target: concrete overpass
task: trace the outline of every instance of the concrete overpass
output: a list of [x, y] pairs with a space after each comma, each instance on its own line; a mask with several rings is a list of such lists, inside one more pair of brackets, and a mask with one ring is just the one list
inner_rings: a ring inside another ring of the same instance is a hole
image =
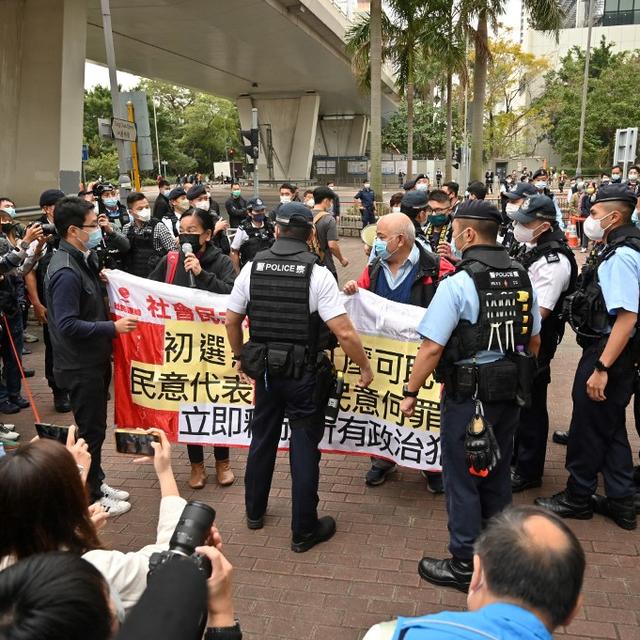
[[[261, 125], [269, 125], [274, 153], [274, 178], [307, 179], [313, 155], [363, 155], [368, 131], [369, 98], [357, 90], [343, 46], [348, 20], [330, 0], [110, 0], [118, 69], [146, 77], [159, 79], [237, 100], [243, 129], [250, 127], [250, 107], [257, 106]], [[79, 181], [85, 58], [100, 63], [106, 62], [99, 0], [2, 0], [3, 19], [0, 23], [0, 72], [4, 88], [0, 94], [0, 116], [5, 134], [0, 137], [0, 191], [10, 191], [20, 204], [31, 204], [39, 191], [57, 185], [71, 193]], [[398, 103], [391, 76], [383, 73], [383, 114], [391, 113]]]

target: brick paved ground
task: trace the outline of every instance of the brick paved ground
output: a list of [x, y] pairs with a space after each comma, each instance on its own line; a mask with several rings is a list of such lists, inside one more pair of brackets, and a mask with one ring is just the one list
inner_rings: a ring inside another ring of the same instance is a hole
[[[246, 452], [236, 448], [231, 455], [237, 482], [225, 490], [210, 482], [203, 491], [194, 492], [187, 486], [188, 466], [185, 447], [174, 446], [174, 468], [183, 497], [208, 501], [217, 511], [217, 523], [223, 535], [226, 554], [235, 567], [235, 602], [245, 635], [250, 640], [278, 638], [297, 639], [359, 639], [371, 624], [400, 615], [411, 615], [465, 607], [465, 597], [456, 591], [431, 587], [420, 580], [415, 569], [422, 554], [445, 555], [447, 551], [446, 513], [443, 497], [429, 494], [417, 472], [398, 471], [380, 488], [367, 488], [362, 480], [369, 464], [366, 458], [325, 454], [322, 460], [319, 512], [336, 516], [339, 531], [332, 540], [302, 555], [290, 552], [290, 479], [286, 454], [279, 454], [265, 529], [249, 532], [244, 525], [243, 476]], [[597, 515], [590, 521], [568, 521], [585, 547], [588, 559], [584, 609], [565, 633], [570, 637], [640, 639], [640, 534], [624, 531]], [[122, 550], [133, 550], [153, 541], [159, 502], [158, 485], [151, 467], [136, 467], [130, 458], [116, 455], [109, 436], [105, 448], [104, 462], [110, 484], [131, 490], [133, 511], [107, 524], [105, 537], [108, 544]], [[579, 352], [570, 334], [560, 349], [553, 365], [554, 382], [550, 394], [551, 425], [567, 425], [571, 409], [570, 386]], [[544, 488], [515, 496], [516, 503], [529, 503], [538, 495], [548, 495], [561, 489], [565, 483], [564, 448], [550, 443]], [[32, 385], [44, 419], [69, 423], [52, 412], [51, 400], [43, 375], [42, 341], [32, 346], [35, 354], [24, 359], [38, 370]], [[343, 241], [352, 264], [342, 275], [353, 278], [363, 266], [361, 246], [357, 240]], [[15, 421], [24, 441], [34, 435], [31, 412], [25, 410]], [[634, 451], [640, 446], [629, 415]], [[206, 459], [210, 470], [214, 467], [211, 454]]]

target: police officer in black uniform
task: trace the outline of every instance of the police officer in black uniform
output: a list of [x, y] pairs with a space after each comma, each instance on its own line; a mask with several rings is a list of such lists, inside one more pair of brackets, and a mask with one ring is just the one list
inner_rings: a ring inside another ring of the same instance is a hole
[[275, 240], [275, 228], [272, 222], [266, 218], [265, 213], [266, 206], [260, 197], [250, 198], [246, 205], [247, 215], [238, 227], [231, 245], [230, 257], [237, 271], [254, 258], [257, 253], [269, 248]]
[[551, 380], [551, 361], [564, 334], [564, 320], [561, 314], [564, 300], [574, 290], [578, 271], [573, 251], [568, 247], [564, 234], [558, 227], [554, 203], [547, 196], [535, 194], [525, 200], [520, 209], [509, 216], [514, 223], [513, 232], [518, 243], [514, 258], [527, 269], [533, 287], [536, 292], [542, 318], [541, 345], [537, 360], [538, 368], [533, 382], [531, 406], [521, 410], [520, 421], [515, 444], [515, 467], [512, 473], [512, 491], [517, 492], [540, 486], [545, 464], [549, 422], [547, 403], [547, 390]]
[[535, 367], [535, 355], [539, 347], [540, 316], [535, 296], [525, 269], [511, 258], [503, 247], [496, 244], [501, 215], [495, 206], [484, 200], [473, 200], [462, 203], [454, 216], [454, 243], [462, 255], [455, 274], [442, 280], [417, 330], [424, 339], [415, 360], [400, 408], [407, 417], [413, 414], [419, 389], [435, 369], [438, 380], [444, 382], [440, 429], [443, 475], [449, 522], [451, 558], [442, 560], [426, 557], [420, 561], [418, 570], [421, 577], [431, 583], [467, 591], [473, 571], [473, 545], [485, 521], [511, 504], [510, 463], [514, 437], [519, 417], [519, 404], [526, 403]]
[[[317, 448], [324, 434], [324, 414], [328, 398], [334, 383], [332, 368], [324, 350], [334, 345], [332, 334], [337, 338], [348, 357], [361, 368], [360, 386], [369, 386], [373, 376], [366, 354], [340, 299], [338, 287], [331, 273], [317, 263], [317, 256], [309, 251], [307, 243], [313, 231], [311, 210], [300, 203], [284, 203], [277, 211], [276, 241], [271, 248], [258, 254], [238, 275], [228, 303], [226, 326], [230, 345], [238, 361], [238, 371], [255, 379], [255, 408], [251, 424], [252, 437], [245, 475], [245, 499], [248, 529], [259, 529], [263, 526], [284, 416], [288, 417], [290, 429], [290, 461], [292, 480], [292, 551], [304, 552], [335, 534], [335, 521], [331, 516], [317, 517], [320, 452]], [[247, 314], [250, 321], [250, 341], [243, 345], [242, 325]]]
[[[595, 511], [612, 519], [621, 529], [635, 529], [637, 524], [634, 502], [633, 461], [625, 423], [625, 410], [631, 398], [639, 352], [638, 308], [640, 299], [640, 231], [630, 221], [637, 202], [635, 194], [625, 185], [611, 184], [600, 188], [584, 225], [585, 234], [593, 241], [606, 243], [593, 264], [586, 265], [581, 274], [576, 292], [566, 302], [568, 320], [583, 351], [575, 376], [572, 393], [573, 411], [570, 427], [566, 463], [569, 476], [566, 489], [550, 498], [538, 498], [535, 503], [567, 518], [590, 519]], [[598, 483], [598, 473], [602, 473], [606, 497], [595, 495]]]
[[416, 239], [419, 242], [426, 248], [430, 250], [429, 242], [425, 234], [423, 227], [427, 220], [427, 212], [429, 201], [428, 191], [422, 190], [409, 190], [403, 197], [400, 204], [401, 212], [408, 216], [414, 224]]

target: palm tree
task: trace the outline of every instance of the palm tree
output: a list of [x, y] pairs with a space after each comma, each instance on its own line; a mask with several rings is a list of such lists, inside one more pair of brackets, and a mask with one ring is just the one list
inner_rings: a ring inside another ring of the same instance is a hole
[[371, 130], [370, 141], [371, 177], [373, 190], [378, 200], [382, 203], [383, 197], [382, 170], [381, 165], [382, 95], [382, 84], [381, 80], [382, 62], [382, 23], [383, 13], [381, 0], [371, 0], [370, 5], [370, 70], [371, 104], [370, 111], [371, 119], [370, 132]]
[[[489, 56], [488, 33], [489, 23], [495, 28], [500, 17], [506, 12], [506, 0], [461, 0], [458, 7], [461, 23], [467, 30], [474, 44], [475, 56], [473, 75], [473, 99], [470, 180], [481, 180], [483, 175], [483, 126], [487, 73]], [[524, 10], [528, 12], [530, 25], [535, 29], [547, 32], [557, 32], [561, 25], [564, 13], [557, 0], [522, 0]], [[477, 28], [473, 28], [472, 23], [477, 20]]]

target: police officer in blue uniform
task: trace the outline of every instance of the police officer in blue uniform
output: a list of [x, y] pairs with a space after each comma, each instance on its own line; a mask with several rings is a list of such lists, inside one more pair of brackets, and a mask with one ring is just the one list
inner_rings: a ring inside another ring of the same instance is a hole
[[501, 215], [495, 206], [481, 199], [460, 204], [453, 221], [455, 247], [463, 254], [454, 274], [442, 281], [417, 330], [424, 340], [416, 357], [400, 408], [406, 416], [413, 414], [419, 389], [435, 369], [437, 380], [445, 382], [441, 409], [441, 445], [444, 485], [449, 521], [451, 559], [422, 558], [418, 568], [420, 577], [434, 584], [467, 590], [473, 573], [473, 546], [485, 521], [511, 503], [510, 463], [514, 436], [519, 420], [519, 403], [526, 403], [535, 366], [534, 354], [539, 348], [540, 316], [535, 296], [525, 269], [511, 258], [503, 247], [496, 244]]
[[[236, 279], [228, 304], [226, 326], [230, 345], [237, 359], [239, 374], [255, 379], [255, 408], [251, 424], [252, 437], [245, 475], [245, 501], [248, 529], [259, 529], [263, 526], [284, 416], [290, 420], [290, 461], [292, 481], [292, 551], [303, 552], [332, 537], [335, 532], [335, 521], [331, 516], [317, 517], [320, 452], [317, 448], [324, 434], [324, 415], [329, 395], [335, 383], [332, 366], [324, 350], [335, 346], [334, 335], [346, 354], [361, 369], [360, 386], [368, 386], [374, 377], [367, 356], [341, 301], [337, 284], [331, 272], [318, 264], [318, 257], [309, 250], [307, 243], [313, 232], [313, 212], [299, 202], [283, 203], [276, 214], [276, 241], [270, 248], [257, 254], [252, 262], [246, 264]], [[244, 345], [242, 325], [246, 314], [250, 321], [250, 340]]]
[[[584, 221], [584, 231], [591, 240], [605, 243], [593, 265], [589, 264], [582, 271], [576, 292], [566, 302], [568, 319], [583, 350], [575, 375], [573, 389], [573, 412], [570, 425], [566, 464], [569, 475], [566, 489], [550, 498], [538, 498], [535, 503], [567, 518], [590, 519], [595, 511], [609, 517], [623, 529], [635, 529], [637, 524], [634, 502], [633, 461], [625, 424], [625, 410], [633, 394], [634, 371], [638, 358], [638, 310], [640, 298], [640, 231], [630, 221], [638, 199], [625, 185], [611, 184], [599, 188], [588, 218]], [[603, 475], [605, 496], [595, 495], [599, 472]]]
[[554, 204], [548, 196], [535, 194], [526, 199], [517, 211], [508, 214], [514, 224], [513, 230], [518, 249], [513, 257], [526, 268], [536, 295], [542, 318], [541, 345], [537, 361], [538, 367], [533, 381], [531, 407], [521, 409], [519, 426], [515, 443], [515, 466], [512, 476], [512, 491], [517, 492], [540, 486], [545, 464], [549, 422], [547, 403], [547, 390], [551, 380], [551, 362], [564, 334], [565, 323], [561, 313], [565, 298], [574, 291], [578, 270], [574, 255], [557, 223]]

